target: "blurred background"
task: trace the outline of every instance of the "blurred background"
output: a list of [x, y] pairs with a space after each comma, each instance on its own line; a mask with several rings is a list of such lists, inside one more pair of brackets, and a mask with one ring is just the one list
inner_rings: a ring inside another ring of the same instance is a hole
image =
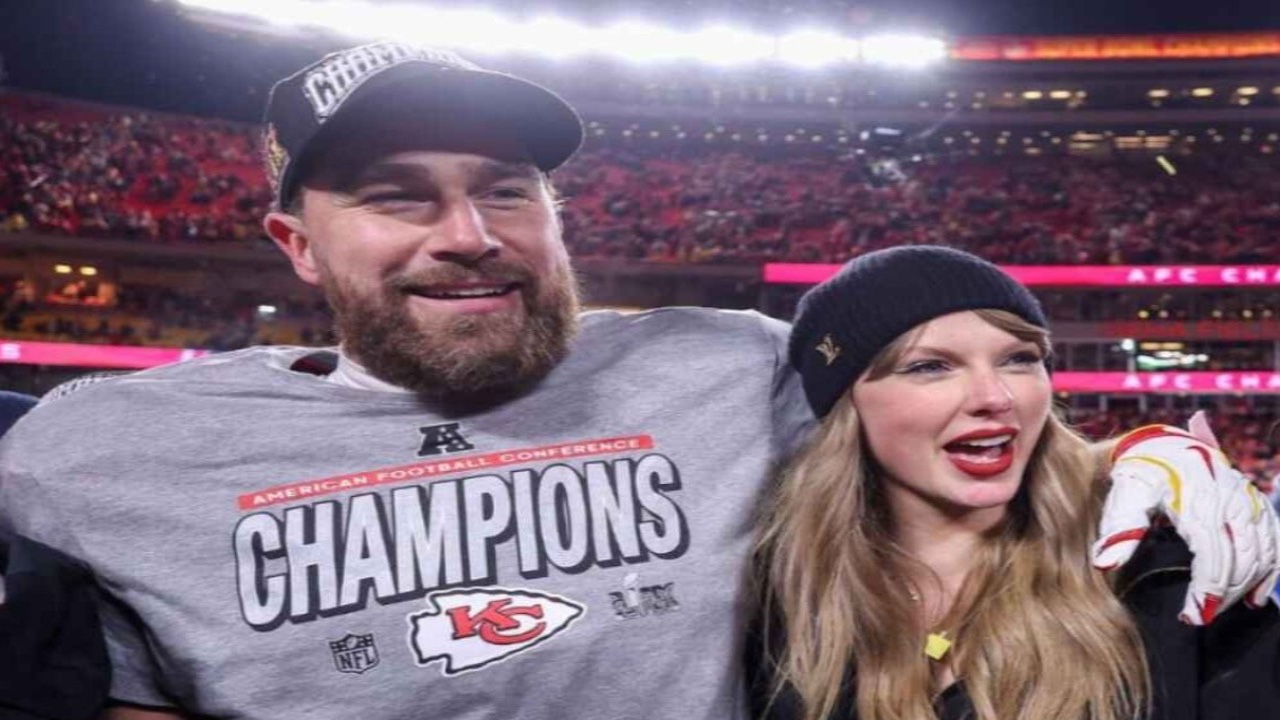
[[559, 91], [580, 110], [588, 126], [586, 147], [553, 178], [565, 198], [565, 236], [592, 306], [634, 309], [676, 304], [758, 309], [786, 319], [801, 292], [859, 253], [902, 243], [942, 243], [973, 251], [1006, 267], [1036, 291], [1055, 325], [1057, 390], [1067, 417], [1094, 437], [1149, 422], [1183, 422], [1194, 409], [1206, 408], [1232, 456], [1265, 492], [1274, 492], [1280, 454], [1272, 429], [1280, 416], [1280, 9], [1275, 2], [1044, 0], [636, 0], [622, 4], [577, 0], [408, 2], [404, 0], [12, 0], [0, 4], [0, 388], [38, 393], [87, 372], [139, 368], [254, 344], [330, 344], [329, 318], [320, 295], [297, 280], [259, 228], [271, 198], [259, 160], [260, 117], [271, 82], [334, 49], [384, 37], [447, 46], [488, 67], [516, 72]]

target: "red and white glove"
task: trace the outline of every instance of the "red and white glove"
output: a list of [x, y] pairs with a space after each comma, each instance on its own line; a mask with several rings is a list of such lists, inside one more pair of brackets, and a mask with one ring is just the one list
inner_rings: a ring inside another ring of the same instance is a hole
[[1280, 575], [1280, 520], [1261, 493], [1233, 467], [1221, 450], [1202, 412], [1195, 413], [1186, 430], [1168, 426], [1147, 426], [1123, 435], [1112, 453], [1111, 487], [1100, 524], [1100, 539], [1093, 548], [1095, 567], [1109, 571], [1129, 561], [1158, 512], [1168, 518], [1193, 554], [1190, 586], [1181, 619], [1191, 625], [1208, 625], [1221, 610], [1243, 598], [1253, 608], [1265, 605]]

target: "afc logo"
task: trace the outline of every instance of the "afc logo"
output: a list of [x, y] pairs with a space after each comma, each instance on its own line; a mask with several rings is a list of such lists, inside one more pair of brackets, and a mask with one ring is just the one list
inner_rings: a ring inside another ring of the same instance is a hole
[[347, 673], [361, 674], [377, 666], [380, 660], [373, 634], [358, 635], [349, 633], [342, 638], [329, 643], [336, 669], [340, 672]]
[[418, 453], [418, 457], [448, 453], [455, 453], [474, 449], [474, 445], [466, 440], [460, 431], [460, 423], [446, 423], [437, 425], [420, 427], [419, 431], [423, 437]]
[[569, 629], [587, 611], [584, 606], [566, 598], [536, 591], [495, 588], [477, 588], [433, 593], [427, 598], [428, 610], [408, 615], [410, 646], [420, 667], [442, 660], [442, 675], [452, 676], [485, 667], [537, 646]]

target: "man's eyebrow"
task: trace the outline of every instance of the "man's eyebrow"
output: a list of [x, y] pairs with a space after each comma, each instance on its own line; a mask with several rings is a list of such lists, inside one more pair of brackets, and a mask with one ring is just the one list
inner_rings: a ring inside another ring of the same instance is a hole
[[419, 164], [390, 162], [379, 162], [366, 167], [339, 182], [340, 189], [349, 191], [372, 185], [384, 183], [398, 185], [413, 183], [431, 182], [433, 178], [430, 168]]
[[542, 172], [536, 166], [528, 162], [513, 162], [493, 160], [485, 160], [478, 165], [473, 176], [475, 184], [486, 185], [509, 179], [540, 181]]
[[[383, 183], [395, 185], [424, 184], [435, 184], [435, 176], [430, 167], [417, 163], [386, 161], [367, 166], [345, 178], [340, 178], [337, 184], [340, 190], [350, 192], [360, 188]], [[478, 163], [472, 172], [472, 184], [483, 186], [509, 179], [540, 181], [542, 172], [532, 163], [485, 160]]]

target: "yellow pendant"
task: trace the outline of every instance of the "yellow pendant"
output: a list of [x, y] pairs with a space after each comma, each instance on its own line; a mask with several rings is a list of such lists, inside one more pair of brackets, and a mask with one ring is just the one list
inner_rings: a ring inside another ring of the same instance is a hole
[[946, 632], [940, 634], [936, 633], [928, 634], [925, 646], [924, 651], [927, 656], [934, 660], [941, 660], [946, 654], [952, 646], [952, 641], [946, 638]]

